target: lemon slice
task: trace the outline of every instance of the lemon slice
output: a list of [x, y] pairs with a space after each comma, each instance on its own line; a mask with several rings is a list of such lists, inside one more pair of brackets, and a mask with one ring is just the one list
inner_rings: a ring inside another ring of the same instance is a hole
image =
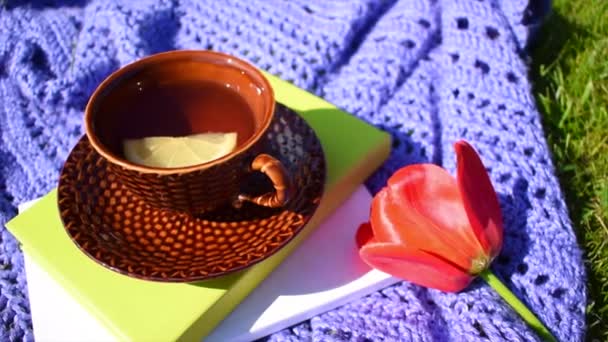
[[237, 140], [237, 134], [233, 132], [228, 133], [203, 133], [180, 137], [148, 137], [140, 139], [125, 140], [123, 143], [123, 150], [126, 158], [131, 162], [142, 165], [151, 167], [172, 168], [184, 167], [208, 162], [222, 157], [232, 152], [236, 146]]

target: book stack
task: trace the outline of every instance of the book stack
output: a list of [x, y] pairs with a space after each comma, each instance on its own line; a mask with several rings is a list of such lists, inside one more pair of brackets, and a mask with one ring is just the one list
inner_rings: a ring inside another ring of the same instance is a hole
[[54, 190], [42, 198], [22, 205], [18, 216], [8, 223], [7, 227], [20, 242], [25, 255], [35, 336], [37, 340], [87, 340], [172, 341], [177, 340], [250, 341], [294, 324], [395, 282], [393, 278], [368, 267], [358, 258], [354, 237], [358, 225], [367, 220], [371, 197], [362, 184], [388, 156], [390, 149], [390, 136], [317, 97], [271, 75], [267, 75], [273, 87], [277, 101], [296, 111], [314, 129], [322, 144], [327, 164], [327, 182], [321, 203], [302, 233], [271, 257], [245, 270], [210, 281], [192, 284], [155, 282], [132, 278], [107, 269], [83, 254], [65, 232], [57, 208], [57, 194]]

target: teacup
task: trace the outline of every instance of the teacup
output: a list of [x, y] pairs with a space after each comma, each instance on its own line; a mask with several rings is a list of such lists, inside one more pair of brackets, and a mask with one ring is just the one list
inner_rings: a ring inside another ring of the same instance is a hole
[[[270, 83], [258, 69], [239, 58], [218, 52], [182, 50], [162, 53], [141, 59], [119, 69], [102, 82], [91, 97], [85, 111], [85, 131], [91, 145], [109, 164], [108, 169], [124, 186], [151, 206], [199, 215], [229, 204], [238, 207], [246, 201], [269, 207], [282, 207], [289, 199], [291, 182], [286, 170], [278, 160], [264, 153], [264, 137], [273, 119], [275, 107], [274, 93]], [[127, 160], [122, 149], [124, 140], [155, 136], [184, 136], [207, 131], [234, 131], [238, 133], [237, 147], [230, 153], [217, 159], [200, 164], [174, 168], [149, 167]], [[274, 190], [258, 197], [240, 193], [241, 188], [254, 170], [262, 172], [273, 182]]]

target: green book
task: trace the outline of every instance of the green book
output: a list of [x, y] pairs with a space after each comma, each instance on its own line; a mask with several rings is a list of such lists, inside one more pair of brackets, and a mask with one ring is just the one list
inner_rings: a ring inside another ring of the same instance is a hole
[[327, 165], [327, 175], [325, 192], [318, 209], [301, 233], [277, 253], [248, 269], [220, 278], [199, 283], [165, 283], [146, 281], [125, 276], [107, 269], [100, 265], [81, 252], [66, 234], [59, 216], [56, 190], [52, 191], [31, 207], [8, 223], [7, 228], [20, 242], [24, 251], [30, 256], [111, 332], [120, 340], [137, 341], [152, 341], [199, 340], [208, 334], [224, 318], [330, 214], [350, 196], [358, 186], [378, 168], [388, 156], [390, 151], [390, 135], [342, 111], [324, 100], [274, 76], [267, 74], [275, 92], [276, 100], [296, 111], [308, 122], [318, 135], [325, 153]]

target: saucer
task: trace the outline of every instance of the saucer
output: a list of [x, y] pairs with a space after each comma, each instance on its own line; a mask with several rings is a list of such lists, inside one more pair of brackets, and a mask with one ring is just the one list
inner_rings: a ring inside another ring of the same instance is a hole
[[[278, 251], [300, 232], [316, 210], [323, 194], [326, 176], [326, 166], [322, 147], [313, 129], [295, 112], [277, 102], [275, 117], [266, 135], [268, 153], [281, 161], [291, 175], [294, 186], [293, 198], [282, 208], [267, 208], [245, 203], [239, 210], [228, 206], [200, 217], [196, 217], [183, 213], [151, 207], [129, 191], [111, 174], [107, 172], [108, 164], [91, 146], [86, 136], [81, 138], [69, 155], [61, 172], [58, 188], [58, 203], [60, 215], [67, 233], [78, 248], [98, 263], [114, 271], [133, 277], [148, 280], [168, 282], [193, 282], [217, 277], [252, 266]], [[253, 173], [245, 183], [244, 192], [252, 194], [264, 193], [272, 189], [270, 181], [260, 173]]]

